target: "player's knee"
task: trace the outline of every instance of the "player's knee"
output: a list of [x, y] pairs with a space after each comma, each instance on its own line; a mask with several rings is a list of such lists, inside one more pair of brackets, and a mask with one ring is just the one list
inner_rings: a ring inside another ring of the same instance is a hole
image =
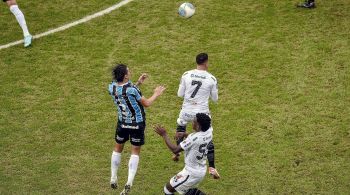
[[196, 188], [192, 188], [190, 189], [189, 189], [185, 195], [205, 195], [205, 193], [200, 190]]
[[15, 0], [10, 0], [6, 1], [6, 2], [9, 7], [14, 5], [18, 5], [17, 4]]

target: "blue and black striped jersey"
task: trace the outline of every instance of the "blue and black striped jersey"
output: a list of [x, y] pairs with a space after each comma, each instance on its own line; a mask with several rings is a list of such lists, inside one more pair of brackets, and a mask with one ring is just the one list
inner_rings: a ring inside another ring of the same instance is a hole
[[141, 100], [142, 95], [140, 90], [134, 85], [129, 81], [129, 82], [125, 84], [120, 86], [117, 82], [114, 81], [109, 84], [109, 94], [111, 95], [118, 110], [118, 121], [124, 124], [131, 124], [145, 122], [145, 115], [144, 108], [140, 102]]

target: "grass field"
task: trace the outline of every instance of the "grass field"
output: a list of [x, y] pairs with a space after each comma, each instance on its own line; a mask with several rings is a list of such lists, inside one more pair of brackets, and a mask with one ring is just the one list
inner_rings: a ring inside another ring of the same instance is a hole
[[[216, 76], [219, 82], [219, 104], [211, 104], [216, 152], [216, 165], [222, 177], [218, 182], [208, 176], [200, 185], [201, 189], [211, 195], [256, 194], [350, 194], [350, 188], [350, 23], [350, 2], [346, 0], [319, 1], [315, 10], [301, 10], [294, 7], [296, 1], [248, 0], [192, 1], [198, 9], [193, 18], [186, 20], [177, 16], [177, 7], [183, 2], [177, 1], [156, 1], [136, 0], [112, 13], [75, 27], [34, 41], [34, 46], [28, 49], [18, 46], [0, 50], [0, 194], [112, 194], [120, 191], [112, 191], [109, 186], [111, 152], [114, 145], [116, 110], [107, 90], [111, 77], [110, 68], [119, 61], [128, 64], [133, 72], [135, 81], [142, 72], [148, 73], [150, 78], [141, 89], [148, 98], [157, 84], [166, 84], [167, 91], [152, 108], [147, 109], [146, 145], [142, 149], [140, 164], [132, 191], [136, 195], [161, 195], [164, 184], [184, 166], [183, 162], [175, 163], [170, 160], [171, 155], [161, 139], [155, 135], [151, 127], [158, 123], [164, 124], [169, 130], [174, 130], [182, 100], [176, 96], [179, 80], [183, 72], [195, 67], [194, 56], [200, 52], [208, 52], [210, 59], [210, 72]], [[112, 0], [91, 0], [73, 1], [53, 0], [17, 1], [25, 14], [31, 33], [37, 34], [81, 18], [115, 4]], [[3, 2], [0, 7], [0, 45], [21, 39], [21, 31], [15, 19]], [[130, 144], [126, 146], [118, 174], [120, 187], [126, 183]]]

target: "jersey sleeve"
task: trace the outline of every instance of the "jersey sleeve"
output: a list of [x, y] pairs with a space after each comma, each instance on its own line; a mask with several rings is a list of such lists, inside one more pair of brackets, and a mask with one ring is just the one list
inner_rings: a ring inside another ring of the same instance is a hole
[[138, 101], [140, 101], [142, 96], [141, 95], [137, 89], [133, 87], [132, 86], [129, 90], [129, 93], [133, 95], [136, 99]]
[[180, 97], [184, 97], [186, 88], [185, 82], [185, 78], [186, 72], [182, 77], [180, 83], [177, 95]]
[[183, 150], [187, 150], [192, 147], [193, 143], [198, 139], [196, 136], [189, 135], [185, 140], [180, 143], [180, 145]]
[[115, 85], [114, 86], [114, 82], [111, 82], [108, 87], [108, 91], [111, 96], [115, 95], [114, 94], [114, 93], [113, 89]]
[[211, 89], [210, 96], [213, 101], [216, 102], [218, 101], [218, 85], [217, 81], [215, 77], [212, 77], [213, 81], [214, 81], [213, 85]]

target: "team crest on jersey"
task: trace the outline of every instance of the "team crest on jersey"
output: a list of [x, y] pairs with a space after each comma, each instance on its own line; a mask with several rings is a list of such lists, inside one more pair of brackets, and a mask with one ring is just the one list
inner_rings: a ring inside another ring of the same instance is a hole
[[174, 177], [174, 181], [177, 182], [180, 178], [184, 177], [181, 175], [177, 175], [175, 176]]

